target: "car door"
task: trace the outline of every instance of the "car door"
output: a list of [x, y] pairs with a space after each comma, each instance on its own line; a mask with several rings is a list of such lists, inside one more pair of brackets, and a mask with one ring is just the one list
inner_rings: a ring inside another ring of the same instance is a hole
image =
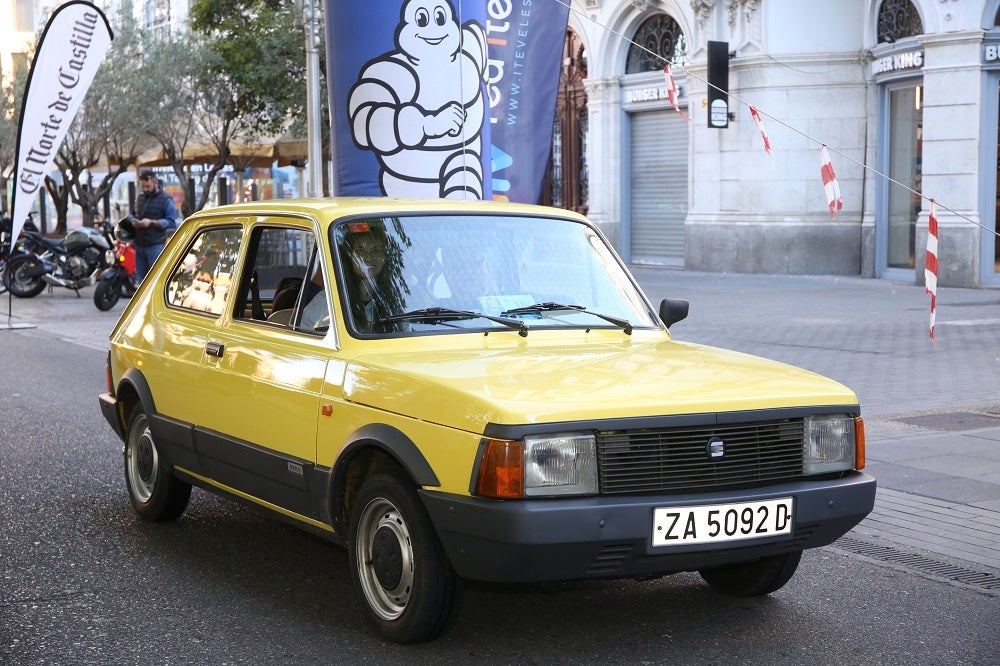
[[[295, 514], [315, 519], [319, 518], [310, 482], [316, 459], [316, 430], [328, 353], [327, 329], [305, 328], [297, 323], [298, 314], [317, 293], [325, 300], [326, 274], [316, 268], [319, 244], [317, 230], [312, 221], [276, 216], [258, 219], [248, 231], [232, 301], [206, 345], [198, 378], [198, 395], [207, 398], [195, 436], [200, 457], [213, 480]], [[279, 286], [298, 285], [289, 308], [278, 302]]]
[[[172, 260], [173, 264], [165, 270], [161, 289], [146, 289], [136, 296], [142, 301], [132, 306], [156, 310], [155, 318], [133, 317], [123, 333], [123, 339], [128, 347], [149, 350], [137, 364], [150, 388], [156, 411], [171, 428], [159, 434], [174, 444], [170, 457], [173, 464], [193, 473], [203, 473], [191, 436], [191, 428], [202, 421], [205, 401], [196, 398], [198, 376], [207, 344], [214, 336], [228, 300], [232, 274], [238, 258], [242, 242], [243, 226], [239, 219], [230, 218], [199, 228]], [[161, 280], [157, 270], [146, 278], [152, 281]], [[162, 309], [157, 303], [160, 297], [164, 300]]]

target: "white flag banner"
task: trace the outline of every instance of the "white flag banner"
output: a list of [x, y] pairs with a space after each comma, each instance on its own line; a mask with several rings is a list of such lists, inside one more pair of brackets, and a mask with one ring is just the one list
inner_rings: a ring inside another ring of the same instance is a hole
[[90, 2], [75, 0], [58, 7], [50, 18], [38, 43], [25, 90], [18, 134], [18, 147], [12, 205], [12, 239], [16, 239], [26, 221], [36, 192], [43, 185], [45, 177], [53, 168], [54, 159], [112, 41], [112, 31], [104, 14]]

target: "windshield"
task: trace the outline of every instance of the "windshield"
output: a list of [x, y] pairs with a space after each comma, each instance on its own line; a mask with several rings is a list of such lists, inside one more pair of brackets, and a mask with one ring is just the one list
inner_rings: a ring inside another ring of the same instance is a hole
[[627, 329], [658, 326], [635, 287], [604, 242], [591, 228], [577, 221], [553, 218], [479, 215], [415, 215], [389, 218], [355, 219], [336, 224], [331, 230], [333, 244], [338, 250], [338, 274], [345, 287], [341, 292], [349, 326], [357, 333], [442, 333], [473, 330], [515, 329], [523, 335], [532, 329], [562, 327], [593, 328], [618, 328]]

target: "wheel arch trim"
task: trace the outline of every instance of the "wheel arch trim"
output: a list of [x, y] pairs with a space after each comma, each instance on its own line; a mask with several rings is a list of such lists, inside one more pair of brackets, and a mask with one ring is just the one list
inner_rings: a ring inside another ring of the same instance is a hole
[[151, 416], [156, 414], [155, 402], [145, 376], [137, 368], [131, 367], [124, 372], [115, 389], [115, 393], [119, 402], [119, 416], [125, 429], [127, 426], [127, 420], [128, 416], [125, 412], [125, 406], [122, 402], [123, 387], [128, 387], [135, 393], [146, 414]]
[[345, 497], [348, 491], [350, 483], [348, 476], [353, 462], [358, 455], [366, 451], [374, 450], [387, 456], [398, 464], [419, 487], [440, 487], [441, 483], [433, 469], [415, 443], [405, 433], [390, 425], [379, 423], [370, 423], [358, 429], [347, 438], [330, 471], [329, 484], [329, 501], [331, 522], [338, 531], [344, 522]]

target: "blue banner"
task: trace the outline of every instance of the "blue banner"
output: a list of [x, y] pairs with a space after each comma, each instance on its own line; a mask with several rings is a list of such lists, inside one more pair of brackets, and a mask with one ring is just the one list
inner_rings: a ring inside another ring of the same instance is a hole
[[538, 203], [551, 150], [552, 131], [569, 11], [568, 5], [554, 0], [487, 0], [487, 38], [489, 53], [487, 84], [492, 132], [492, 176], [493, 198], [530, 203]]
[[535, 5], [529, 0], [326, 0], [326, 34], [330, 105], [333, 111], [335, 160], [340, 195], [378, 195], [453, 198], [498, 198], [526, 202], [537, 202], [548, 158], [568, 8], [551, 0]]

